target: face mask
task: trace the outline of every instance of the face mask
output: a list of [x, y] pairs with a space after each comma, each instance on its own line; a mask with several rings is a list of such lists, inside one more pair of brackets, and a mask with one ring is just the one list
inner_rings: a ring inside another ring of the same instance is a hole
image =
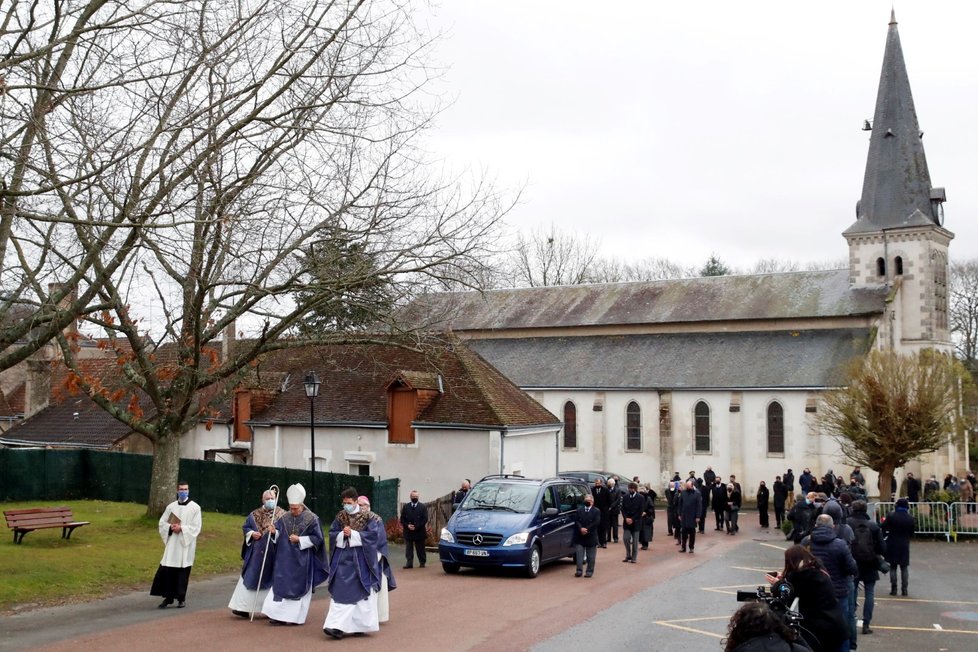
[[354, 504], [345, 504], [344, 503], [343, 508], [348, 514], [352, 514], [356, 511], [358, 506]]
[[272, 510], [274, 509], [276, 505], [276, 501], [271, 499], [266, 501], [265, 501], [264, 505], [267, 510]]
[[417, 504], [418, 500], [417, 498], [412, 498], [411, 501], [412, 504]]
[[177, 494], [178, 498], [180, 501], [184, 501], [188, 499], [189, 495], [189, 491], [178, 491]]

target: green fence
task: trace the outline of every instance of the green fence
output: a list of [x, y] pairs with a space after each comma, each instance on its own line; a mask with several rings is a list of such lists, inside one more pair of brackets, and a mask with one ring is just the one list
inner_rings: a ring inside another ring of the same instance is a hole
[[[0, 448], [0, 501], [95, 499], [146, 504], [148, 498], [152, 460], [148, 455], [86, 450], [8, 449]], [[312, 471], [183, 459], [180, 464], [179, 478], [190, 483], [192, 497], [204, 510], [245, 515], [259, 505], [262, 492], [273, 484], [278, 485], [283, 495], [280, 504], [285, 504], [285, 490], [292, 484], [301, 483], [307, 491], [307, 505], [319, 514], [323, 520], [330, 520], [340, 508], [340, 492], [352, 485], [358, 492], [371, 498], [372, 509], [387, 520], [397, 515], [398, 479], [375, 481], [372, 477], [315, 472], [315, 498], [312, 494]]]

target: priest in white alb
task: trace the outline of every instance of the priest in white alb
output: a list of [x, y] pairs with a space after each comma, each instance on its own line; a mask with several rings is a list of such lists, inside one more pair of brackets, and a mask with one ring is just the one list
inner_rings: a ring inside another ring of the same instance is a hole
[[198, 504], [189, 499], [189, 484], [180, 480], [177, 487], [177, 500], [168, 505], [158, 523], [158, 529], [165, 546], [164, 553], [151, 588], [150, 595], [163, 597], [163, 601], [158, 605], [161, 609], [170, 606], [176, 599], [178, 608], [184, 607], [191, 568], [195, 558], [196, 541], [201, 529], [201, 510]]
[[262, 606], [272, 584], [275, 558], [275, 547], [271, 539], [272, 525], [285, 514], [284, 510], [277, 506], [277, 488], [263, 491], [261, 506], [250, 513], [243, 526], [242, 569], [239, 579], [228, 605], [233, 614], [242, 617], [250, 617]]

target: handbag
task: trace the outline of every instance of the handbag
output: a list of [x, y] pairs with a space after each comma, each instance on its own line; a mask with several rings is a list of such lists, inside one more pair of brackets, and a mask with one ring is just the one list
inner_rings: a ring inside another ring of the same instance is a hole
[[881, 555], [877, 555], [877, 570], [882, 573], [885, 574], [889, 573], [890, 569], [890, 565], [885, 558]]

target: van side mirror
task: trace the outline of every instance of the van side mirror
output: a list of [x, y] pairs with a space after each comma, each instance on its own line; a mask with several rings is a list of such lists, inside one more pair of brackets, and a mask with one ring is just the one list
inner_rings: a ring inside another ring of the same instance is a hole
[[558, 515], [559, 511], [556, 507], [552, 507], [544, 509], [543, 515], [547, 517], [552, 517]]

